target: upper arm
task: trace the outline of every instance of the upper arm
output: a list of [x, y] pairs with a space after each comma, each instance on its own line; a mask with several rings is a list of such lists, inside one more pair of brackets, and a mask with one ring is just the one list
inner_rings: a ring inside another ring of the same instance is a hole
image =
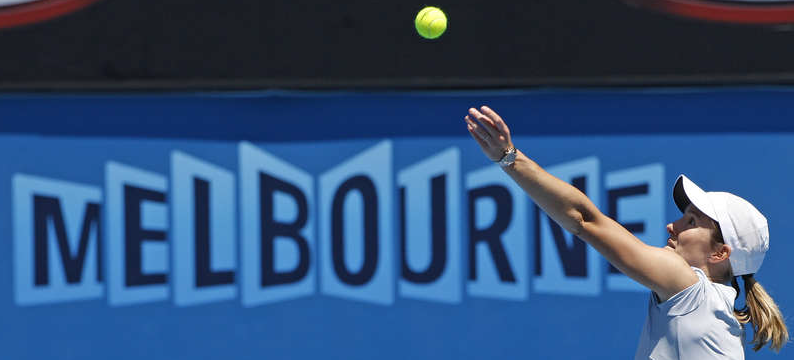
[[674, 252], [661, 248], [650, 246], [641, 241], [617, 222], [599, 212], [594, 218], [582, 223], [579, 236], [597, 250], [614, 266], [631, 278], [656, 292], [662, 302], [698, 281], [698, 277], [683, 258]]

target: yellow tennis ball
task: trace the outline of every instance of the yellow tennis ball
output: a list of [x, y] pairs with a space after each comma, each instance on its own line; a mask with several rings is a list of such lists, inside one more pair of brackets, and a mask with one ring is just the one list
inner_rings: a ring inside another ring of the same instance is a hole
[[433, 39], [437, 38], [443, 34], [447, 27], [447, 18], [443, 11], [436, 7], [429, 6], [421, 10], [417, 15], [415, 21], [415, 26], [418, 34], [427, 39]]

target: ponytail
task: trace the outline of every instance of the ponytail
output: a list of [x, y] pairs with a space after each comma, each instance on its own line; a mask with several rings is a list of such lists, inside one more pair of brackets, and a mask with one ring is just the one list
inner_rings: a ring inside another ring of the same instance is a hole
[[[781, 313], [778, 307], [772, 298], [765, 290], [755, 279], [752, 274], [742, 275], [745, 286], [745, 292], [746, 306], [742, 309], [734, 309], [734, 314], [741, 324], [751, 323], [754, 331], [753, 340], [749, 343], [754, 344], [753, 350], [756, 352], [768, 344], [772, 350], [778, 352], [784, 344], [788, 342], [789, 338], [788, 331]], [[739, 292], [739, 287], [735, 276], [732, 281], [732, 285], [737, 291], [737, 299]]]

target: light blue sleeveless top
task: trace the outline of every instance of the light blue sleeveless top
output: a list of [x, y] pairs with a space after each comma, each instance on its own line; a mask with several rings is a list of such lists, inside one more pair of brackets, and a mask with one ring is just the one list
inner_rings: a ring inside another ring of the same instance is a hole
[[646, 320], [635, 356], [635, 360], [679, 360], [744, 359], [744, 351], [742, 341], [744, 337], [743, 328], [733, 314], [733, 306], [736, 292], [732, 287], [711, 282], [701, 269], [692, 267], [699, 279], [696, 283], [678, 293], [663, 303], [659, 303], [656, 294], [651, 292]]

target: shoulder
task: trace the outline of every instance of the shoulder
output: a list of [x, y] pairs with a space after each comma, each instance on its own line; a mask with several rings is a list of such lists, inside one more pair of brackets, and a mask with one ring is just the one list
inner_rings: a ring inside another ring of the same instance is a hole
[[707, 276], [701, 269], [694, 267], [689, 267], [695, 280], [693, 283], [674, 294], [667, 299], [658, 303], [657, 306], [669, 316], [680, 316], [685, 315], [697, 309], [706, 297], [707, 288], [711, 283]]
[[690, 266], [690, 268], [693, 272], [698, 278], [699, 281], [710, 281], [705, 273], [702, 269], [696, 267]]
[[682, 257], [677, 254], [665, 249], [655, 248], [657, 255], [654, 264], [654, 270], [663, 274], [659, 278], [665, 280], [656, 284], [652, 289], [659, 297], [662, 302], [667, 300], [696, 283], [707, 278], [701, 269], [691, 267]]

